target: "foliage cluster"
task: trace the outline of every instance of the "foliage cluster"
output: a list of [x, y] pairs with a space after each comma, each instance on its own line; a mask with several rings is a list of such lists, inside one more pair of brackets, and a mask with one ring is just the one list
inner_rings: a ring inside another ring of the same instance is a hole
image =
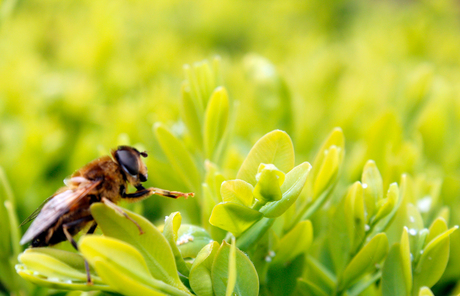
[[[8, 14], [8, 6], [16, 1], [3, 1], [0, 22], [0, 161], [12, 185], [1, 170], [3, 189], [0, 207], [0, 293], [45, 294], [53, 291], [23, 282], [13, 269], [21, 252], [17, 224], [59, 186], [66, 175], [117, 144], [132, 144], [149, 151], [150, 185], [196, 193], [196, 199], [173, 201], [152, 198], [141, 204], [126, 205], [147, 233], [140, 237], [131, 224], [99, 205], [92, 208], [105, 236], [83, 237], [79, 242], [82, 253], [94, 267], [95, 288], [110, 293], [157, 291], [169, 294], [225, 294], [233, 292], [242, 295], [295, 293], [305, 295], [421, 295], [459, 293], [460, 265], [460, 235], [453, 225], [460, 224], [460, 152], [459, 58], [460, 44], [459, 7], [455, 1], [327, 1], [320, 5], [312, 1], [267, 1], [264, 5], [245, 1], [224, 1], [199, 7], [198, 1], [130, 2], [93, 1], [61, 3], [53, 0], [21, 2]], [[48, 288], [85, 289], [81, 256], [69, 253], [70, 247], [64, 244], [57, 249], [28, 250], [21, 254], [17, 272], [26, 278]], [[225, 85], [217, 62], [186, 66], [180, 104], [176, 101], [180, 65], [217, 52], [224, 58]], [[162, 233], [138, 213], [155, 222], [168, 214]], [[120, 287], [121, 280], [132, 284]]]

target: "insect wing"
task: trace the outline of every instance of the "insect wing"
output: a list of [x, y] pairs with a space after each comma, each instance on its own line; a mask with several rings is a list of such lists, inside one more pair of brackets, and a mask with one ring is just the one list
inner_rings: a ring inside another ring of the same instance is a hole
[[49, 198], [38, 213], [38, 215], [34, 212], [23, 224], [32, 217], [32, 220], [35, 213], [36, 218], [21, 239], [20, 244], [22, 245], [34, 239], [38, 235], [49, 228], [54, 223], [64, 214], [69, 211], [70, 208], [84, 197], [102, 181], [93, 182], [89, 181], [87, 183], [83, 183], [76, 188], [63, 191]]
[[55, 194], [48, 198], [43, 202], [42, 203], [39, 207], [22, 222], [19, 226], [20, 227], [28, 223], [36, 218], [41, 211], [42, 209], [45, 205], [47, 203], [58, 194]]

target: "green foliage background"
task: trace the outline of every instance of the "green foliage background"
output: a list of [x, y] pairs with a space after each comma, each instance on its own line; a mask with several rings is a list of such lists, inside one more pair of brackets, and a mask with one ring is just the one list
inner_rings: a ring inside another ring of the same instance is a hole
[[[151, 152], [146, 162], [150, 170], [148, 185], [176, 190], [189, 191], [193, 189], [177, 177], [152, 130], [154, 123], [160, 122], [185, 143], [197, 162], [201, 157], [181, 118], [181, 83], [184, 78], [183, 66], [217, 55], [221, 56], [221, 78], [232, 101], [227, 152], [219, 162], [220, 170], [227, 179], [233, 179], [253, 144], [265, 134], [275, 129], [286, 130], [294, 143], [297, 165], [305, 161], [313, 162], [321, 144], [335, 126], [341, 127], [346, 139], [346, 151], [336, 188], [331, 197], [332, 208], [339, 203], [350, 184], [361, 179], [363, 167], [369, 159], [374, 160], [382, 176], [384, 192], [406, 172], [414, 178], [417, 198], [432, 197], [431, 211], [421, 214], [426, 228], [443, 212], [449, 226], [460, 224], [460, 83], [460, 5], [454, 0], [426, 1], [154, 1], [25, 1], [3, 0], [0, 5], [0, 162], [10, 183], [19, 220], [23, 219], [62, 184], [62, 180], [76, 169], [121, 143], [135, 144]], [[156, 222], [173, 211], [180, 211], [186, 223], [201, 225], [199, 198], [191, 202], [151, 198], [138, 205], [126, 205]], [[460, 276], [460, 235], [457, 230], [451, 236], [451, 254], [446, 271], [434, 290], [441, 294], [456, 286]], [[0, 278], [3, 293], [16, 290], [33, 291], [7, 267], [2, 266]], [[315, 229], [325, 229], [333, 210], [319, 210], [312, 219]], [[3, 237], [6, 257], [19, 252]], [[14, 224], [1, 209], [3, 225]], [[390, 238], [390, 244], [400, 240], [399, 233]], [[202, 162], [197, 170], [203, 176], [205, 168]]]

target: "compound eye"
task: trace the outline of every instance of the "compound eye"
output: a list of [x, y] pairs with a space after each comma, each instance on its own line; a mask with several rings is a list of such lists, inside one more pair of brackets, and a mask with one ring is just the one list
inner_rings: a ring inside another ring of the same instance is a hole
[[119, 163], [126, 172], [133, 176], [137, 176], [139, 173], [139, 165], [138, 156], [134, 154], [134, 152], [127, 150], [119, 150], [116, 152], [116, 156]]

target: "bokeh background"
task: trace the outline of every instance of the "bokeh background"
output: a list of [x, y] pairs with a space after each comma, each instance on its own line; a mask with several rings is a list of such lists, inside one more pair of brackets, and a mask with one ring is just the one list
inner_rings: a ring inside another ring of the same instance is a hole
[[[19, 220], [26, 218], [42, 201], [62, 185], [62, 180], [83, 165], [121, 143], [135, 144], [148, 150], [152, 156], [145, 160], [150, 170], [149, 186], [171, 187], [152, 128], [154, 122], [162, 122], [180, 137], [186, 132], [180, 117], [180, 88], [184, 78], [183, 65], [220, 56], [222, 78], [233, 102], [232, 150], [225, 166], [230, 179], [251, 146], [260, 136], [274, 129], [286, 130], [293, 139], [298, 162], [311, 161], [320, 143], [335, 125], [343, 129], [347, 142], [346, 168], [342, 173], [343, 183], [357, 180], [367, 159], [375, 159], [386, 185], [399, 179], [404, 172], [433, 181], [435, 186], [426, 192], [435, 192], [439, 207], [448, 205], [451, 210], [450, 226], [460, 222], [460, 2], [452, 0], [398, 1], [394, 0], [256, 1], [231, 0], [221, 1], [64, 1], [48, 0], [38, 1], [2, 0], [0, 4], [0, 161], [14, 193]], [[460, 276], [460, 269], [452, 267], [460, 264], [458, 249], [460, 239], [457, 231], [454, 235], [451, 261], [442, 282], [443, 287], [455, 286]], [[144, 213], [152, 220], [161, 219], [174, 208], [168, 200], [158, 198], [144, 201]], [[195, 216], [184, 214], [188, 222], [196, 222]], [[188, 207], [180, 201], [178, 207]]]

